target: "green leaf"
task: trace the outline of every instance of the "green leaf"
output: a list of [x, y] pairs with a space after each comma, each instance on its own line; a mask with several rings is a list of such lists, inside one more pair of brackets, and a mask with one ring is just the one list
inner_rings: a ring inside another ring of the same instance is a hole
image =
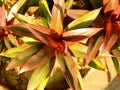
[[18, 47], [11, 48], [2, 53], [1, 55], [6, 56], [4, 57], [14, 58], [21, 52], [28, 48], [29, 46], [30, 48], [30, 45], [24, 44]]
[[4, 43], [5, 45], [8, 49], [12, 48], [12, 45], [8, 38], [9, 37], [4, 37]]
[[85, 58], [85, 57], [87, 50], [87, 46], [79, 43], [73, 45], [72, 44], [69, 48], [74, 56], [80, 58]]
[[15, 34], [21, 36], [26, 36], [30, 37], [35, 38], [34, 35], [32, 35], [30, 31], [28, 29], [24, 24], [17, 24], [15, 25], [8, 25], [7, 28]]
[[96, 9], [89, 12], [85, 14], [77, 19], [76, 19], [69, 24], [68, 25], [65, 29], [66, 30], [71, 30], [81, 28], [86, 28], [87, 27], [95, 20], [99, 13], [101, 9], [101, 8], [97, 9]]
[[63, 30], [63, 25], [62, 21], [63, 23], [64, 14], [64, 10], [65, 4], [64, 0], [54, 0], [54, 3], [52, 11], [51, 23], [51, 27], [50, 25], [51, 29], [52, 29], [56, 31], [59, 35], [62, 34]]
[[65, 7], [68, 9], [70, 9], [72, 6], [74, 0], [67, 0], [65, 4]]
[[49, 75], [48, 77], [43, 80], [38, 86], [36, 90], [44, 90], [45, 86], [46, 86], [48, 81], [50, 77]]
[[[28, 16], [22, 15], [22, 14], [14, 14], [14, 15], [16, 19], [19, 20], [21, 23], [35, 24], [35, 25], [40, 25], [40, 22], [37, 21], [38, 20], [32, 19], [33, 18], [27, 17]], [[42, 23], [42, 22], [41, 22]]]
[[100, 70], [105, 70], [106, 67], [105, 64], [104, 64], [99, 60], [95, 59], [93, 60], [89, 63], [89, 67], [90, 66], [93, 68]]
[[19, 39], [23, 40], [24, 43], [31, 44], [39, 44], [40, 42], [39, 41], [32, 38], [23, 36], [23, 37]]
[[[48, 78], [54, 65], [54, 60], [55, 59], [51, 60], [43, 66], [35, 70], [32, 75], [28, 83], [28, 85], [27, 90], [32, 90], [36, 89], [40, 84], [41, 87], [39, 88], [45, 88], [46, 84], [46, 83], [44, 83], [47, 78]], [[42, 87], [43, 82], [44, 84], [43, 86]]]
[[19, 46], [19, 44], [16, 38], [13, 34], [8, 34], [8, 38], [11, 43], [15, 46]]
[[112, 53], [119, 62], [120, 60], [120, 52], [119, 48], [116, 48], [112, 50]]
[[118, 74], [120, 74], [120, 62], [114, 57], [113, 56], [112, 60], [117, 73]]
[[20, 1], [16, 1], [18, 2], [12, 6], [14, 7], [11, 8], [7, 18], [7, 21], [9, 21], [14, 17], [13, 14], [13, 13], [17, 13], [20, 9], [20, 7], [21, 9], [24, 4], [25, 4], [26, 0], [18, 0]]
[[58, 63], [58, 66], [61, 70], [62, 71], [65, 78], [68, 84], [72, 89], [77, 90], [78, 90], [78, 78], [76, 74], [77, 72], [76, 71], [76, 67], [74, 62], [71, 56], [70, 55], [62, 56], [59, 52], [56, 56], [56, 59]]
[[0, 6], [2, 6], [3, 2], [3, 0], [0, 0]]
[[98, 53], [99, 50], [104, 40], [104, 35], [102, 34], [100, 35], [96, 35], [91, 38], [90, 39], [88, 43], [88, 48], [86, 56], [86, 64], [89, 64], [91, 60], [95, 58]]
[[40, 51], [38, 50], [44, 46], [39, 44], [38, 45], [34, 45], [28, 48], [22, 52], [18, 55], [17, 56], [16, 58], [11, 61], [8, 65], [6, 69], [9, 70], [24, 64], [25, 62], [37, 52]]
[[46, 18], [47, 20], [48, 26], [51, 18], [51, 14], [49, 9], [48, 4], [46, 0], [40, 0], [39, 4], [40, 16]]
[[21, 73], [32, 70], [38, 67], [42, 67], [44, 65], [52, 58], [53, 58], [54, 54], [54, 49], [52, 48], [50, 48], [46, 46], [44, 47], [35, 54], [30, 58], [28, 59], [30, 60], [26, 60], [28, 61], [24, 63], [21, 68], [20, 73]]

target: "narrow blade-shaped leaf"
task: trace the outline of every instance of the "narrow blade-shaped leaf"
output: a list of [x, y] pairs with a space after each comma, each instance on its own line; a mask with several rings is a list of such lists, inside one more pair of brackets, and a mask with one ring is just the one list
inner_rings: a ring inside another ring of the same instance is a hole
[[101, 9], [101, 8], [97, 9], [96, 9], [89, 12], [83, 15], [77, 19], [76, 19], [69, 24], [68, 25], [65, 29], [66, 30], [71, 30], [81, 28], [86, 28], [87, 27], [95, 20], [99, 13]]
[[40, 67], [47, 63], [54, 55], [54, 49], [53, 48], [49, 48], [46, 46], [44, 47], [35, 54], [24, 64], [23, 65], [21, 68], [20, 73], [21, 73], [32, 70], [38, 67]]
[[116, 48], [112, 50], [112, 53], [119, 62], [120, 62], [120, 52], [119, 48]]
[[44, 45], [41, 45], [37, 44], [39, 45], [34, 45], [25, 50], [18, 55], [17, 56], [16, 58], [11, 61], [8, 65], [6, 69], [9, 70], [19, 66], [23, 64], [31, 57], [37, 52], [39, 51], [39, 49]]
[[[38, 40], [47, 45], [47, 46], [50, 46], [56, 48], [58, 46], [58, 43], [49, 35], [50, 32], [46, 32], [44, 33], [45, 30], [50, 31], [50, 30], [45, 28], [45, 27], [40, 27], [40, 29], [41, 31], [35, 30], [35, 28], [32, 29], [32, 28], [28, 27], [29, 30]], [[45, 33], [47, 33], [46, 35]], [[28, 26], [28, 25], [25, 25]], [[42, 31], [43, 30], [43, 31]], [[42, 31], [42, 32], [41, 31]]]
[[49, 23], [51, 18], [51, 14], [49, 9], [48, 4], [46, 0], [40, 0], [39, 4], [40, 16], [46, 18], [48, 22], [49, 25]]
[[0, 27], [4, 28], [5, 25], [6, 27], [6, 15], [4, 6], [3, 4], [1, 8], [0, 6]]
[[65, 8], [70, 9], [72, 6], [74, 0], [67, 0], [65, 4]]
[[112, 48], [117, 41], [119, 37], [120, 33], [119, 34], [120, 26], [119, 25], [111, 21], [108, 21], [106, 25], [106, 32], [105, 39], [103, 43], [102, 52], [104, 52]]
[[82, 10], [72, 9], [66, 9], [66, 15], [74, 19], [76, 19], [88, 12], [90, 12], [88, 10], [84, 10], [80, 9]]
[[28, 48], [29, 46], [30, 48], [30, 45], [24, 44], [18, 47], [11, 48], [2, 53], [1, 55], [6, 56], [4, 57], [14, 58], [21, 52]]
[[72, 59], [69, 55], [65, 56], [62, 56], [59, 52], [56, 56], [56, 59], [58, 63], [58, 65], [61, 70], [62, 71], [65, 78], [70, 87], [75, 90], [78, 90], [78, 82], [77, 75], [75, 74], [77, 74], [75, 66], [75, 64]]
[[[54, 65], [54, 60], [55, 59], [51, 60], [48, 62], [43, 66], [35, 70], [32, 75], [28, 83], [28, 85], [27, 90], [35, 90], [33, 89], [37, 88], [37, 86], [43, 83], [45, 79], [49, 76]], [[43, 85], [42, 88], [44, 88]], [[45, 85], [44, 84], [44, 86], [45, 86]]]
[[[41, 23], [36, 20], [29, 17], [25, 16], [21, 14], [14, 14], [15, 18], [21, 22], [21, 23], [25, 23], [37, 25], [41, 25], [39, 24]], [[41, 22], [42, 24], [42, 21]]]
[[103, 34], [99, 36], [96, 36], [96, 35], [91, 38], [90, 39], [88, 43], [88, 48], [86, 56], [86, 64], [89, 64], [91, 60], [95, 58], [98, 53], [99, 50], [103, 42], [104, 38]]
[[15, 4], [14, 4], [9, 13], [7, 19], [7, 21], [11, 20], [14, 16], [13, 13], [17, 13], [20, 9], [25, 3], [27, 0], [20, 0]]
[[100, 70], [105, 70], [106, 66], [106, 65], [99, 60], [95, 59], [93, 60], [89, 63], [89, 67], [90, 66], [93, 68]]
[[15, 46], [19, 46], [19, 44], [16, 38], [13, 34], [8, 34], [8, 38], [11, 43]]
[[4, 42], [5, 46], [9, 49], [12, 48], [13, 45], [12, 44], [7, 36], [4, 37]]
[[78, 58], [85, 58], [87, 50], [87, 46], [79, 43], [76, 44], [72, 45], [69, 47], [69, 48], [73, 55]]
[[23, 24], [18, 24], [14, 25], [8, 25], [7, 28], [8, 29], [14, 33], [15, 34], [21, 36], [26, 36], [30, 37], [35, 38], [33, 34], [27, 29], [29, 28], [25, 28], [27, 27]]
[[78, 29], [64, 32], [63, 35], [63, 39], [67, 40], [68, 41], [74, 41], [72, 42], [76, 41], [79, 41], [90, 37], [97, 33], [101, 30], [103, 29], [101, 28], [85, 28], [81, 29]]
[[52, 11], [51, 23], [51, 27], [50, 25], [51, 29], [55, 30], [58, 34], [62, 34], [63, 30], [63, 24], [64, 12], [65, 4], [64, 0], [54, 0], [54, 5]]
[[113, 56], [112, 60], [117, 73], [118, 74], [120, 75], [120, 62], [114, 57]]

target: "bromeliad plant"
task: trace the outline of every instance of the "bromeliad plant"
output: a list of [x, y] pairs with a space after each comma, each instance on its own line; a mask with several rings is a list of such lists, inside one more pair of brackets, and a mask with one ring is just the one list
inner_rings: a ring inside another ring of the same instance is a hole
[[[37, 40], [37, 42], [33, 43], [26, 49], [27, 48], [22, 49], [21, 47], [14, 48], [5, 52], [5, 56], [10, 56], [8, 54], [12, 52], [13, 53], [11, 54], [16, 53], [10, 57], [15, 58], [8, 64], [7, 69], [8, 70], [14, 69], [15, 68], [19, 68], [18, 72], [19, 74], [27, 71], [34, 70], [33, 74], [32, 75], [28, 84], [27, 90], [32, 90], [36, 89], [40, 90], [44, 89], [54, 67], [54, 64], [58, 66], [62, 72], [69, 86], [74, 90], [79, 90], [82, 88], [81, 85], [81, 76], [75, 59], [77, 59], [76, 54], [74, 52], [74, 47], [83, 45], [82, 44], [82, 40], [90, 38], [101, 31], [103, 29], [101, 28], [89, 27], [94, 20], [95, 20], [99, 13], [101, 9], [101, 8], [90, 11], [86, 10], [73, 10], [69, 8], [72, 6], [73, 0], [67, 0], [65, 3], [65, 0], [54, 0], [54, 3], [52, 11], [49, 10], [46, 0], [40, 0], [39, 3], [40, 16], [42, 21], [43, 22], [38, 25], [37, 23], [28, 22], [23, 15], [19, 14], [14, 14], [17, 19], [25, 23], [13, 25], [8, 25], [8, 29], [15, 34], [21, 36], [25, 36], [30, 37], [36, 40]], [[67, 18], [71, 19], [72, 17], [71, 22], [66, 19]], [[83, 57], [85, 56], [81, 54], [78, 56]], [[14, 51], [17, 50], [18, 52]], [[17, 53], [20, 52], [19, 54]]]

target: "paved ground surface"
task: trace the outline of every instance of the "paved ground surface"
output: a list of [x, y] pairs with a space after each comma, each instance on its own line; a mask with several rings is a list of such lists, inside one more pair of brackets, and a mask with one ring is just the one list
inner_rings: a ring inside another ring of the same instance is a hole
[[107, 59], [106, 61], [108, 66], [108, 68], [110, 72], [105, 71], [101, 71], [92, 69], [91, 70], [88, 75], [84, 78], [83, 82], [84, 86], [84, 90], [120, 90], [120, 78], [116, 77], [116, 71], [115, 70], [111, 59]]

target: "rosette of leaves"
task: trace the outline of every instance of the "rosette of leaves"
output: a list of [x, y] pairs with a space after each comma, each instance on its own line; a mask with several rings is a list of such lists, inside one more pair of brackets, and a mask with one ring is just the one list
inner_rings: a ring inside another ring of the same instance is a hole
[[[32, 43], [30, 47], [24, 50], [17, 55], [14, 55], [13, 60], [8, 64], [7, 69], [8, 70], [14, 69], [15, 68], [19, 68], [19, 69], [18, 73], [22, 73], [27, 71], [34, 70], [33, 74], [32, 75], [28, 84], [27, 90], [35, 90], [33, 89], [43, 90], [45, 87], [50, 77], [52, 71], [55, 64], [59, 67], [63, 74], [69, 86], [74, 90], [78, 90], [82, 89], [81, 80], [81, 76], [78, 69], [77, 64], [74, 58], [75, 58], [77, 53], [73, 55], [74, 50], [70, 47], [74, 45], [81, 46], [82, 44], [82, 40], [90, 38], [98, 33], [103, 29], [101, 28], [89, 27], [94, 20], [95, 20], [99, 13], [101, 9], [101, 8], [90, 11], [84, 10], [79, 10], [69, 9], [72, 5], [73, 0], [67, 0], [65, 3], [65, 0], [54, 0], [54, 4], [51, 13], [50, 11], [47, 4], [46, 0], [40, 0], [39, 4], [40, 16], [42, 21], [43, 21], [40, 25], [34, 24], [33, 25], [32, 21], [28, 22], [28, 18], [22, 15], [18, 14], [16, 16], [17, 19], [20, 20], [25, 23], [8, 26], [8, 29], [15, 34], [21, 36], [26, 36], [34, 39], [37, 40], [37, 45], [36, 43]], [[10, 52], [14, 52], [16, 50], [21, 48], [18, 47], [11, 50], [10, 51]], [[83, 54], [79, 54], [80, 57], [84, 57]], [[9, 52], [6, 52], [6, 57], [8, 53]]]

